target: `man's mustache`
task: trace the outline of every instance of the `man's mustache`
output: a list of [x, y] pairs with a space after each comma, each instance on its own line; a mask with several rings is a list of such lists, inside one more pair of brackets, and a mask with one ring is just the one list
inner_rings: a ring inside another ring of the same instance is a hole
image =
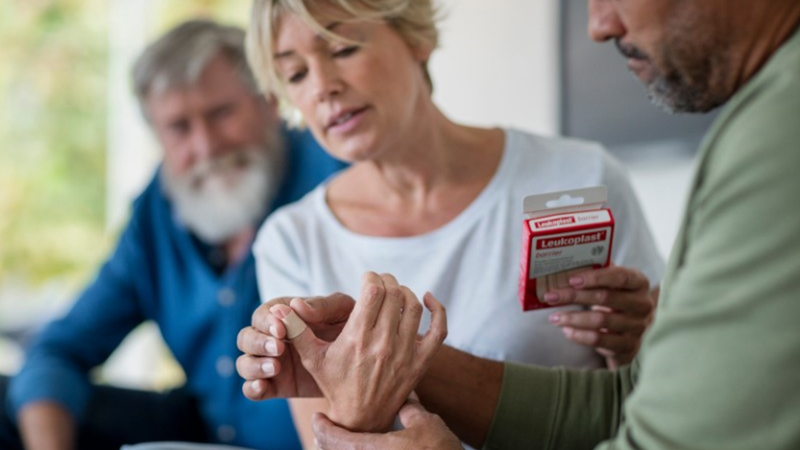
[[243, 149], [209, 159], [200, 161], [193, 167], [188, 175], [189, 184], [194, 189], [198, 189], [208, 177], [216, 173], [220, 173], [228, 171], [235, 168], [242, 168], [252, 164], [254, 156], [252, 153]]
[[623, 44], [619, 38], [614, 40], [617, 50], [625, 57], [629, 59], [645, 60], [649, 60], [649, 57], [643, 52], [634, 46], [632, 45]]

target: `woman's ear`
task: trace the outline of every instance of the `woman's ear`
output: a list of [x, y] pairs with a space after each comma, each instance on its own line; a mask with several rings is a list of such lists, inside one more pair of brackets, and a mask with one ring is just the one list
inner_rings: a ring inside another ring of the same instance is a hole
[[411, 52], [412, 56], [416, 61], [420, 63], [427, 64], [433, 51], [433, 45], [426, 43], [421, 43], [411, 47]]

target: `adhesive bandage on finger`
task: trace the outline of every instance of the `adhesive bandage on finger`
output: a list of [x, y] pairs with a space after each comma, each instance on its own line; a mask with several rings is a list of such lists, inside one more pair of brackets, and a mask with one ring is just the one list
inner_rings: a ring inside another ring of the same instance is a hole
[[292, 310], [288, 314], [284, 319], [280, 319], [284, 324], [286, 328], [287, 332], [286, 339], [292, 340], [304, 332], [307, 327], [306, 323]]

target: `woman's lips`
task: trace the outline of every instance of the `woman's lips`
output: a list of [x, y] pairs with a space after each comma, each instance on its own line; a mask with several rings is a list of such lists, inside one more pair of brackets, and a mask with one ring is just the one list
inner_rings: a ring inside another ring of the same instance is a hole
[[368, 108], [364, 107], [347, 113], [343, 115], [333, 122], [328, 127], [328, 133], [337, 134], [344, 134], [348, 133], [357, 127], [363, 122], [364, 114]]

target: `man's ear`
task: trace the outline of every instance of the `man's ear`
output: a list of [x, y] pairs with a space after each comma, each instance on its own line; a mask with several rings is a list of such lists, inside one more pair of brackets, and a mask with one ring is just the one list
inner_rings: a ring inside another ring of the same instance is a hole
[[257, 101], [259, 102], [259, 106], [269, 118], [273, 119], [277, 119], [279, 116], [279, 102], [277, 98], [274, 94], [270, 93], [264, 93], [259, 95]]

